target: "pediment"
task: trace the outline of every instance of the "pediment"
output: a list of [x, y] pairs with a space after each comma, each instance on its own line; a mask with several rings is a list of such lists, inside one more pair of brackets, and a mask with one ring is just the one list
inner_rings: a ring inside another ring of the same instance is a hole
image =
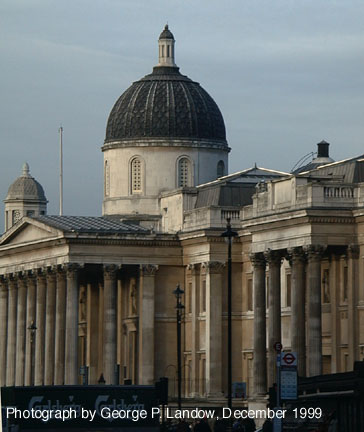
[[32, 219], [32, 218], [25, 217], [6, 232], [3, 235], [0, 239], [0, 246], [27, 244], [45, 240], [53, 239], [63, 235], [62, 231], [41, 222]]

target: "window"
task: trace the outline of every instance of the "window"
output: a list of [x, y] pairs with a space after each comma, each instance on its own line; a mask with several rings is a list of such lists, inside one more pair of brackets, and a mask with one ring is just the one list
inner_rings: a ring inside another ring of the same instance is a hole
[[142, 191], [142, 163], [140, 159], [138, 158], [134, 158], [131, 163], [131, 193], [134, 194], [141, 193]]
[[348, 268], [346, 265], [343, 269], [343, 289], [342, 293], [343, 293], [342, 297], [343, 302], [347, 302], [348, 300]]
[[201, 294], [201, 303], [200, 301], [201, 307], [200, 312], [206, 312], [206, 280], [204, 280], [202, 281]]
[[19, 210], [13, 210], [12, 213], [12, 225], [16, 224], [21, 218], [21, 215]]
[[188, 299], [187, 303], [188, 307], [188, 313], [192, 313], [192, 284], [190, 281], [188, 284]]
[[178, 187], [185, 187], [190, 186], [190, 180], [191, 174], [190, 163], [189, 159], [185, 158], [181, 158], [178, 162]]
[[35, 215], [35, 211], [33, 210], [27, 210], [26, 214], [28, 218], [29, 217], [33, 217]]
[[322, 302], [325, 303], [330, 303], [330, 294], [329, 275], [329, 269], [324, 269], [323, 273], [322, 284]]
[[220, 160], [217, 165], [217, 176], [218, 178], [223, 176], [224, 174], [225, 166], [223, 161], [221, 160]]
[[109, 196], [110, 190], [110, 167], [107, 160], [106, 162], [105, 160], [104, 177], [104, 192], [105, 196]]
[[286, 275], [286, 307], [291, 307], [291, 274], [289, 273], [287, 274]]
[[247, 297], [246, 310], [249, 311], [253, 311], [253, 281], [252, 279], [248, 279], [247, 284]]

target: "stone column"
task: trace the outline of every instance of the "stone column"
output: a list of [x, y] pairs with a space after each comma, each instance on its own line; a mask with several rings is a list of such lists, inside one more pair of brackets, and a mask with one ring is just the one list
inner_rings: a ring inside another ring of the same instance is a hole
[[141, 265], [140, 270], [139, 310], [139, 331], [138, 374], [139, 376], [138, 383], [142, 385], [149, 385], [153, 384], [155, 379], [154, 372], [154, 340], [155, 300], [155, 275], [159, 267], [155, 265]]
[[58, 267], [56, 274], [56, 306], [55, 329], [55, 362], [54, 385], [64, 385], [65, 363], [65, 333], [66, 311], [66, 272], [64, 268]]
[[8, 321], [7, 344], [7, 355], [6, 378], [6, 386], [14, 386], [15, 384], [16, 351], [16, 341], [17, 319], [17, 283], [16, 279], [11, 275], [8, 280], [9, 295], [8, 302]]
[[16, 352], [16, 371], [15, 386], [23, 386], [25, 381], [24, 379], [25, 367], [25, 349], [26, 327], [26, 307], [27, 285], [26, 280], [22, 274], [18, 274], [18, 289], [17, 322]]
[[87, 354], [87, 364], [89, 368], [89, 384], [97, 384], [101, 372], [98, 371], [98, 360], [99, 352], [102, 348], [99, 345], [99, 288], [97, 282], [87, 283]]
[[199, 266], [195, 264], [192, 264], [188, 267], [191, 272], [191, 315], [191, 384], [192, 396], [194, 397], [198, 395], [199, 389], [199, 370], [198, 366], [199, 360], [197, 352], [199, 348], [199, 324], [197, 320], [198, 314], [198, 291], [197, 287], [199, 286]]
[[46, 311], [46, 322], [45, 345], [45, 368], [44, 385], [52, 385], [54, 382], [55, 358], [55, 317], [56, 295], [56, 275], [55, 270], [49, 269], [46, 276], [47, 280], [47, 288]]
[[340, 343], [341, 325], [339, 305], [340, 305], [340, 256], [333, 253], [331, 256], [330, 269], [330, 278], [329, 278], [331, 310], [331, 373], [336, 373], [340, 372]]
[[222, 332], [222, 274], [224, 267], [224, 263], [214, 261], [203, 264], [206, 268], [206, 357], [206, 392], [208, 397], [221, 396], [223, 391], [222, 378], [222, 364], [223, 352], [222, 341], [223, 337]]
[[35, 359], [36, 317], [36, 279], [34, 273], [28, 273], [27, 278], [27, 301], [26, 324], [27, 328], [26, 333], [26, 347], [25, 370], [25, 385], [30, 386], [34, 384], [34, 373]]
[[349, 336], [348, 341], [348, 352], [349, 356], [348, 359], [350, 370], [354, 367], [354, 362], [359, 360], [359, 345], [357, 305], [358, 297], [358, 269], [359, 247], [356, 245], [349, 245], [347, 250], [348, 262], [348, 332]]
[[117, 321], [116, 317], [117, 307], [117, 294], [116, 285], [117, 265], [106, 265], [104, 268], [104, 313], [103, 315], [104, 319], [104, 335], [103, 342], [104, 340], [103, 350], [104, 354], [103, 361], [103, 371], [106, 384], [112, 385], [116, 385], [116, 374], [115, 372], [117, 356]]
[[280, 274], [281, 260], [281, 253], [278, 251], [269, 250], [265, 254], [265, 259], [269, 266], [269, 301], [268, 324], [268, 386], [272, 386], [276, 381], [276, 360], [277, 354], [274, 347], [277, 342], [281, 343], [281, 278]]
[[65, 339], [65, 385], [74, 385], [78, 384], [78, 321], [79, 301], [78, 278], [78, 264], [70, 264], [66, 266], [67, 274], [67, 284], [66, 307]]
[[311, 245], [306, 248], [308, 260], [307, 273], [309, 299], [308, 300], [308, 372], [309, 376], [322, 375], [322, 323], [321, 300], [321, 259], [324, 249], [321, 245]]
[[45, 273], [39, 272], [37, 276], [37, 285], [36, 308], [36, 324], [37, 330], [36, 329], [35, 349], [35, 368], [34, 385], [44, 385], [44, 365], [45, 353], [44, 349], [45, 335], [45, 319], [46, 297], [46, 280]]
[[292, 351], [297, 353], [297, 363], [298, 375], [302, 377], [306, 376], [306, 330], [305, 315], [305, 255], [301, 247], [296, 247], [288, 250], [291, 266], [291, 347]]
[[265, 396], [267, 389], [267, 373], [266, 350], [266, 304], [265, 281], [265, 267], [266, 265], [264, 257], [262, 253], [251, 254], [251, 260], [253, 267], [254, 306], [254, 361], [253, 365], [254, 369], [254, 394], [256, 397]]
[[0, 387], [5, 386], [6, 384], [6, 370], [7, 338], [8, 316], [8, 291], [7, 280], [1, 276], [0, 281], [0, 315], [2, 323], [0, 326]]

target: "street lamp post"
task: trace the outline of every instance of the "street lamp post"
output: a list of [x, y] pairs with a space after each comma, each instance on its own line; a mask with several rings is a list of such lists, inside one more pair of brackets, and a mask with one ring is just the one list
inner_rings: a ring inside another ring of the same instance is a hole
[[227, 218], [227, 224], [226, 231], [220, 235], [226, 238], [228, 242], [228, 369], [228, 408], [232, 409], [232, 252], [231, 254], [232, 246], [232, 238], [239, 234], [231, 229], [230, 218]]
[[181, 375], [182, 371], [181, 360], [181, 324], [182, 314], [184, 307], [181, 301], [181, 297], [184, 292], [178, 283], [176, 288], [172, 293], [175, 294], [177, 303], [176, 304], [177, 331], [177, 363], [178, 397], [178, 409], [181, 410]]
[[34, 345], [37, 328], [34, 322], [35, 321], [31, 321], [29, 326], [27, 328], [30, 334], [30, 381], [30, 385], [34, 385], [34, 374], [33, 370], [34, 364], [34, 360], [33, 360], [35, 353], [34, 354], [35, 343]]

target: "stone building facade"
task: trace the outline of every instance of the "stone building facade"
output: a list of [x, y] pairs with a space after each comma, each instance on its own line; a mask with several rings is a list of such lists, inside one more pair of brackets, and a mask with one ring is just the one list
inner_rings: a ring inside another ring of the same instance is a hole
[[[307, 167], [292, 174], [256, 167], [227, 175], [227, 146], [221, 113], [212, 107], [221, 128], [212, 136], [197, 136], [204, 128], [192, 129], [190, 110], [186, 136], [140, 136], [132, 131], [134, 117], [139, 121], [135, 103], [144, 85], [143, 79], [135, 84], [121, 98], [112, 111], [104, 144], [105, 192], [102, 217], [50, 216], [38, 213], [32, 217], [26, 215], [9, 227], [0, 240], [0, 385], [81, 384], [80, 366], [87, 366], [88, 384], [97, 384], [102, 374], [107, 384], [123, 383], [128, 380], [135, 384], [150, 384], [163, 376], [170, 377], [170, 391], [173, 396], [177, 361], [175, 300], [173, 291], [178, 283], [184, 291], [184, 308], [182, 338], [184, 398], [222, 404], [227, 392], [226, 368], [227, 364], [227, 246], [222, 236], [228, 217], [237, 233], [232, 246], [232, 292], [233, 382], [245, 383], [250, 401], [264, 399], [268, 386], [274, 382], [275, 342], [281, 342], [285, 350], [297, 352], [299, 375], [304, 376], [352, 370], [354, 361], [364, 358], [364, 266], [364, 156], [334, 162], [329, 159], [326, 143], [319, 143], [318, 157]], [[159, 40], [159, 68], [172, 68], [163, 72], [161, 82], [153, 75], [146, 83], [149, 94], [161, 86], [172, 95], [176, 81], [179, 89], [196, 89], [197, 84], [180, 77], [175, 69], [173, 36], [166, 27]], [[190, 158], [194, 181], [178, 184], [178, 160], [186, 155]], [[167, 168], [169, 178], [160, 179], [155, 167], [162, 154]], [[128, 123], [130, 137], [111, 136], [107, 132]], [[135, 178], [133, 168], [149, 173], [149, 163], [155, 175]], [[141, 195], [129, 193], [135, 184], [141, 185]], [[144, 99], [139, 112], [146, 113], [150, 103]], [[202, 125], [210, 120], [210, 111], [199, 119]], [[133, 155], [139, 155], [142, 163], [133, 167]], [[126, 118], [114, 113], [122, 105]], [[165, 121], [151, 129], [158, 133]], [[210, 100], [202, 93], [193, 97]]]

